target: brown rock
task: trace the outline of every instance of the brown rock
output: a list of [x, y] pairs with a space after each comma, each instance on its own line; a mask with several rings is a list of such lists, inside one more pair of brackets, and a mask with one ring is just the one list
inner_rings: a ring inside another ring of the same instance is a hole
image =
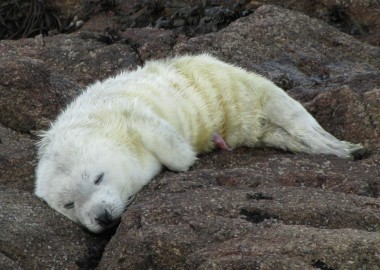
[[[5, 266], [18, 266], [23, 269], [44, 269], [48, 268], [65, 269], [73, 269], [77, 268], [76, 261], [80, 262], [83, 257], [87, 256], [88, 251], [87, 246], [94, 245], [95, 239], [86, 233], [76, 225], [56, 212], [50, 211], [47, 206], [34, 196], [28, 193], [0, 186], [0, 195], [0, 232], [0, 261], [5, 262]], [[14, 269], [12, 268], [2, 268], [5, 269]]]
[[81, 32], [81, 33], [69, 35], [59, 35], [51, 37], [19, 40], [20, 41], [2, 41], [0, 45], [0, 57], [5, 57], [6, 59], [22, 57], [27, 57], [37, 59], [36, 62], [41, 61], [53, 72], [59, 73], [61, 75], [69, 77], [74, 83], [78, 83], [81, 88], [97, 80], [101, 80], [110, 76], [123, 69], [134, 68], [139, 62], [137, 56], [132, 48], [124, 44], [108, 44], [102, 41], [97, 34], [89, 32]]
[[148, 28], [141, 29], [127, 29], [121, 33], [121, 37], [124, 42], [130, 45], [136, 49], [142, 61], [147, 61], [145, 60], [164, 58], [171, 53], [173, 47], [176, 42], [176, 35], [172, 31], [168, 30]]
[[115, 18], [114, 14], [110, 13], [105, 13], [105, 12], [96, 15], [92, 17], [80, 28], [78, 32], [104, 32], [108, 29], [116, 29], [120, 26], [115, 19]]
[[293, 83], [292, 88], [301, 84], [322, 84], [326, 88], [326, 81], [333, 83], [342, 82], [344, 78], [346, 84], [353, 79], [359, 79], [366, 74], [372, 88], [378, 81], [377, 76], [380, 65], [380, 48], [366, 45], [347, 35], [342, 34], [336, 29], [318, 20], [312, 19], [304, 15], [273, 6], [262, 6], [254, 14], [238, 20], [219, 32], [193, 38], [188, 41], [176, 45], [175, 53], [207, 51], [226, 60], [232, 61], [240, 66], [255, 70], [272, 79], [276, 80], [287, 75]]
[[[342, 87], [342, 88], [323, 93], [317, 96], [307, 107], [308, 109], [320, 122], [325, 123], [324, 127], [330, 132], [341, 138], [343, 138], [348, 141], [355, 141], [376, 140], [378, 137], [378, 133], [380, 130], [380, 126], [373, 122], [371, 114], [367, 109], [360, 95], [355, 93], [349, 87]], [[380, 99], [372, 98], [370, 103], [377, 108], [380, 108]], [[375, 91], [370, 91], [368, 93], [372, 93]]]
[[[380, 89], [374, 89], [374, 90], [367, 92], [363, 95], [365, 105], [370, 118], [372, 123], [372, 125], [376, 127], [376, 131], [378, 131], [380, 126], [380, 115], [378, 112], [378, 110], [380, 102]], [[377, 138], [379, 137], [378, 135]]]
[[64, 77], [60, 74], [52, 70], [41, 61], [26, 57], [18, 58], [12, 57], [0, 57], [0, 72], [3, 77], [0, 87], [1, 94], [0, 99], [0, 122], [4, 125], [15, 130], [24, 132], [38, 129], [45, 128], [47, 120], [54, 118], [62, 107], [70, 101], [77, 93], [78, 86], [70, 80]]
[[4, 127], [0, 125], [0, 185], [4, 185], [22, 190], [32, 191], [34, 186], [35, 152], [35, 141], [30, 138], [29, 136], [20, 134]]
[[257, 7], [263, 4], [274, 4], [305, 13], [307, 15], [321, 19], [333, 25], [342, 31], [355, 36], [360, 39], [374, 45], [380, 45], [380, 19], [378, 15], [380, 12], [380, 2], [376, 0], [363, 0], [357, 1], [341, 0], [337, 1], [333, 0], [324, 0], [311, 2], [307, 0], [261, 0], [259, 1], [252, 1], [252, 4]]
[[[238, 237], [229, 241], [215, 244], [191, 255], [190, 259], [186, 263], [186, 269], [261, 269], [265, 270], [274, 269], [297, 269], [301, 270], [308, 269], [364, 269], [368, 268], [373, 269], [378, 269], [379, 261], [375, 253], [379, 246], [379, 238], [378, 234], [359, 231], [350, 229], [334, 230], [320, 230], [304, 226], [290, 226], [268, 222], [270, 224], [264, 224], [255, 228], [249, 233], [243, 237]], [[361, 245], [366, 242], [365, 246]]]
[[[338, 1], [332, 0], [324, 0], [311, 2], [307, 0], [271, 0], [249, 1], [238, 1], [224, 0], [204, 1], [198, 0], [194, 1], [170, 0], [149, 1], [135, 0], [118, 1], [113, 11], [118, 15], [119, 25], [127, 24], [130, 27], [141, 27], [151, 25], [151, 26], [169, 28], [181, 28], [181, 30], [190, 33], [198, 33], [214, 32], [226, 26], [230, 22], [238, 17], [245, 16], [254, 10], [265, 4], [273, 4], [301, 12], [309, 16], [323, 20], [340, 30], [372, 45], [379, 45], [380, 39], [380, 20], [378, 15], [380, 11], [380, 3], [376, 0], [364, 0], [356, 1], [342, 0]], [[193, 28], [189, 31], [183, 28], [187, 27]], [[209, 27], [205, 27], [206, 24], [210, 24], [211, 28]], [[215, 23], [209, 23], [212, 19]]]
[[27, 132], [31, 130], [46, 128], [48, 120], [52, 120], [65, 105], [77, 95], [80, 87], [115, 74], [118, 70], [135, 67], [137, 63], [137, 57], [129, 46], [118, 44], [108, 46], [103, 43], [94, 41], [92, 35], [88, 36], [84, 34], [82, 38], [75, 36], [71, 37], [59, 36], [44, 39], [42, 44], [38, 44], [35, 39], [23, 40], [19, 42], [11, 41], [3, 41], [0, 47], [0, 69], [3, 79], [0, 83], [0, 124], [18, 131]]
[[22, 268], [20, 267], [13, 261], [5, 255], [4, 254], [0, 252], [0, 268], [3, 269], [9, 269], [18, 270], [22, 270]]
[[[261, 176], [287, 160], [287, 167], [295, 169], [291, 159], [278, 158], [277, 163], [262, 166], [258, 172], [242, 168], [226, 169], [221, 171], [196, 169], [192, 172], [176, 174], [168, 172], [154, 181], [141, 192], [132, 206], [128, 209], [116, 234], [107, 246], [99, 269], [234, 269], [244, 267], [250, 268], [256, 264], [256, 269], [308, 269], [318, 265], [325, 265], [332, 268], [361, 269], [378, 265], [379, 261], [375, 251], [380, 249], [380, 236], [378, 232], [380, 224], [380, 203], [378, 199], [328, 191], [317, 188], [305, 188], [300, 186], [307, 184], [307, 179], [299, 181], [299, 187], [277, 186], [283, 181], [279, 177]], [[261, 180], [252, 187], [254, 177]], [[227, 182], [220, 181], [220, 177], [229, 178]], [[357, 245], [362, 245], [363, 249], [357, 250]], [[305, 162], [312, 163], [312, 160], [305, 158]]]

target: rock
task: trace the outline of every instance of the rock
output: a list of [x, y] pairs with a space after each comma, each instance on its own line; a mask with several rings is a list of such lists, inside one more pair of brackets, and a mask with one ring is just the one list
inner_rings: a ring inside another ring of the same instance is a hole
[[0, 189], [0, 226], [1, 224], [0, 236], [0, 263], [5, 261], [5, 265], [25, 269], [43, 269], [50, 268], [62, 269], [66, 268], [75, 269], [88, 252], [87, 246], [93, 246], [96, 241], [96, 239], [68, 220], [59, 214], [49, 210], [47, 205], [29, 193], [5, 187], [1, 184]]
[[121, 33], [122, 42], [129, 44], [137, 51], [139, 56], [142, 61], [153, 59], [165, 58], [169, 54], [171, 53], [173, 47], [177, 41], [177, 35], [173, 32], [169, 30], [159, 29], [151, 29], [147, 28], [145, 29], [127, 29]]
[[102, 33], [106, 31], [108, 29], [117, 29], [121, 26], [119, 24], [115, 19], [115, 18], [114, 14], [110, 13], [100, 13], [92, 17], [87, 21], [85, 23], [78, 31], [79, 32], [98, 32]]
[[51, 70], [44, 62], [34, 59], [26, 57], [16, 59], [13, 56], [9, 57], [0, 57], [0, 72], [3, 78], [0, 88], [2, 94], [0, 98], [0, 122], [4, 125], [14, 130], [23, 132], [45, 128], [47, 127], [47, 119], [53, 119], [58, 113], [61, 108], [66, 104], [77, 94], [78, 86], [57, 72]]
[[[339, 89], [335, 89], [318, 95], [307, 107], [312, 114], [321, 122], [326, 123], [325, 128], [330, 132], [341, 138], [343, 138], [348, 141], [369, 140], [374, 140], [376, 143], [380, 129], [380, 125], [376, 122], [372, 120], [374, 116], [376, 120], [377, 114], [370, 111], [374, 109], [374, 107], [369, 108], [365, 105], [367, 102], [380, 109], [380, 102], [379, 98], [373, 97], [365, 102], [361, 96], [348, 87], [346, 86]], [[373, 94], [375, 90], [367, 92], [367, 96]]]
[[7, 269], [22, 270], [22, 268], [18, 266], [15, 262], [10, 259], [5, 255], [2, 253], [0, 253], [0, 268], [3, 269]]
[[0, 125], [0, 185], [16, 188], [21, 190], [32, 191], [34, 186], [34, 169], [36, 164], [35, 159], [35, 140], [31, 139], [30, 136], [20, 134], [4, 127]]
[[[349, 229], [335, 230], [319, 230], [305, 226], [269, 225], [264, 224], [259, 228], [254, 228], [255, 232], [250, 233], [243, 237], [239, 237], [230, 241], [219, 243], [203, 249], [199, 252], [194, 253], [186, 264], [187, 269], [265, 269], [339, 269], [361, 269], [372, 268], [380, 263], [374, 252], [379, 246], [379, 239], [378, 235]], [[355, 247], [362, 246], [362, 243], [367, 243], [366, 247], [358, 249]], [[294, 258], [288, 254], [295, 254]], [[221, 253], [221, 249], [226, 250]]]
[[[380, 249], [380, 222], [379, 199], [341, 193], [315, 188], [301, 187], [308, 184], [307, 176], [298, 180], [298, 187], [281, 185], [283, 173], [277, 172], [279, 176], [271, 177], [270, 171], [276, 173], [275, 165], [286, 164], [286, 168], [295, 168], [293, 158], [277, 157], [277, 162], [265, 165], [255, 163], [255, 169], [249, 169], [245, 166], [217, 171], [213, 168], [207, 170], [196, 168], [190, 172], [177, 174], [168, 172], [155, 180], [140, 193], [133, 205], [129, 207], [116, 234], [106, 248], [99, 269], [226, 269], [257, 266], [255, 269], [310, 269], [314, 266], [323, 264], [331, 268], [362, 269], [378, 265], [380, 261], [375, 251]], [[317, 164], [307, 157], [302, 159], [306, 163]], [[364, 247], [360, 251], [356, 250], [358, 245]]]
[[150, 28], [143, 28], [139, 29], [133, 28], [129, 28], [122, 31], [118, 31], [113, 28], [107, 28], [102, 32], [93, 33], [91, 32], [82, 32], [81, 35], [85, 37], [89, 37], [96, 40], [101, 41], [107, 44], [114, 44], [117, 46], [128, 44], [139, 57], [141, 64], [147, 60], [165, 58], [171, 53], [174, 45], [177, 41], [183, 37], [176, 34], [173, 31], [169, 30]]
[[[229, 172], [215, 173], [213, 175], [218, 183], [223, 186], [244, 186], [255, 187], [261, 185], [272, 186], [308, 187], [311, 188], [328, 189], [333, 191], [372, 197], [378, 197], [380, 184], [377, 180], [378, 174], [375, 169], [377, 165], [378, 154], [374, 154], [369, 158], [352, 162], [332, 157], [324, 157], [301, 155], [286, 154], [272, 149], [257, 149], [239, 148], [230, 153], [220, 152], [216, 152], [201, 156], [201, 160], [193, 168], [194, 170], [207, 169], [218, 171], [223, 169], [230, 170]], [[230, 177], [230, 171], [232, 175], [243, 168], [247, 169], [246, 172], [239, 173], [239, 177]]]
[[117, 15], [119, 23], [125, 27], [143, 27], [148, 26], [161, 27], [167, 29], [177, 29], [190, 35], [197, 35], [212, 32], [219, 30], [238, 18], [246, 16], [254, 10], [265, 4], [273, 4], [298, 11], [322, 20], [332, 25], [340, 30], [372, 45], [379, 45], [380, 39], [380, 34], [379, 29], [380, 22], [379, 18], [380, 4], [377, 0], [367, 0], [355, 1], [343, 0], [339, 1], [331, 0], [324, 0], [311, 3], [310, 1], [269, 0], [255, 1], [231, 1], [227, 0], [211, 1], [189, 1], [171, 0], [153, 1], [131, 0], [125, 1], [117, 2], [114, 10]]
[[378, 88], [367, 92], [363, 94], [364, 102], [373, 125], [376, 127], [380, 127], [380, 115], [378, 114], [378, 110], [380, 99], [380, 88]]
[[[0, 49], [0, 72], [3, 76], [3, 80], [0, 85], [0, 90], [2, 94], [0, 98], [0, 123], [17, 131], [26, 132], [47, 127], [48, 120], [54, 119], [60, 110], [79, 93], [79, 89], [88, 84], [115, 74], [118, 70], [135, 67], [137, 63], [136, 55], [130, 47], [120, 44], [108, 45], [93, 40], [94, 37], [83, 34], [83, 38], [76, 36], [71, 37], [57, 36], [45, 38], [42, 46], [35, 43], [33, 39], [25, 40], [21, 42], [9, 41], [2, 42]], [[9, 100], [14, 100], [10, 104]]]
[[[302, 84], [320, 84], [319, 80], [325, 85], [325, 79], [337, 83], [345, 79], [344, 83], [347, 84], [351, 78], [368, 75], [372, 87], [378, 83], [376, 77], [380, 64], [380, 51], [378, 47], [366, 45], [347, 35], [342, 34], [338, 30], [319, 21], [298, 13], [272, 6], [263, 6], [252, 15], [235, 21], [219, 32], [192, 38], [187, 42], [176, 44], [175, 53], [206, 51], [244, 67], [255, 70], [272, 79], [277, 80], [284, 77], [285, 71], [293, 83], [292, 88]], [[251, 25], [255, 25], [254, 30]]]
[[35, 39], [26, 39], [18, 41], [2, 41], [0, 47], [0, 57], [4, 57], [8, 59], [11, 57], [27, 57], [35, 59], [42, 62], [53, 71], [65, 76], [69, 77], [71, 81], [78, 83], [79, 87], [83, 87], [97, 80], [101, 80], [110, 76], [123, 69], [135, 68], [139, 62], [137, 56], [132, 48], [123, 44], [108, 44], [99, 39], [97, 34], [86, 32], [69, 35], [60, 35], [43, 38], [42, 42]]
[[233, 1], [227, 0], [205, 1], [197, 0], [197, 1], [169, 0], [148, 1], [140, 0], [128, 0], [119, 2], [116, 9], [117, 19], [120, 29], [151, 27], [157, 28], [170, 29], [177, 33], [184, 33], [190, 36], [203, 34], [216, 31], [227, 26], [230, 22], [247, 15], [253, 11], [245, 1]]
[[274, 4], [305, 13], [307, 15], [321, 19], [336, 27], [340, 30], [356, 37], [373, 45], [380, 45], [380, 19], [378, 15], [380, 11], [380, 3], [376, 0], [363, 0], [357, 1], [341, 0], [337, 1], [333, 0], [324, 0], [312, 2], [305, 0], [290, 1], [278, 0], [264, 0], [262, 1], [252, 1], [253, 6], [257, 7], [263, 4]]

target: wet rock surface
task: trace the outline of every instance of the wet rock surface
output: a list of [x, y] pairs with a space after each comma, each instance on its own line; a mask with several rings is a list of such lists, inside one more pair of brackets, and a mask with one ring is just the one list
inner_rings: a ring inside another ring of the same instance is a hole
[[[120, 22], [121, 11], [130, 16], [139, 11], [134, 5], [144, 8], [139, 1], [125, 1], [119, 12], [109, 11], [93, 16], [77, 33], [0, 42], [0, 229], [0, 269], [7, 269], [158, 269], [379, 269], [380, 233], [379, 125], [380, 121], [380, 48], [362, 42], [319, 20], [297, 12], [273, 6], [261, 6], [265, 1], [252, 1], [241, 6], [242, 10], [253, 8], [253, 12], [216, 31], [189, 33], [186, 29], [157, 27], [130, 28]], [[344, 160], [329, 156], [296, 155], [271, 149], [240, 149], [203, 154], [188, 173], [164, 172], [143, 189], [126, 212], [114, 235], [92, 235], [54, 211], [33, 195], [36, 136], [85, 85], [118, 73], [122, 69], [135, 68], [147, 60], [176, 54], [208, 52], [226, 61], [267, 76], [304, 104], [325, 129], [341, 139], [364, 144], [369, 151], [354, 161]], [[370, 1], [360, 1], [369, 14], [378, 7]], [[314, 16], [317, 11], [299, 8], [294, 0], [290, 8], [303, 10], [306, 14]], [[339, 1], [339, 5], [345, 4], [350, 12], [356, 6], [348, 1]], [[233, 9], [235, 1], [223, 1], [223, 8]], [[177, 1], [168, 1], [163, 10], [167, 12]], [[322, 1], [327, 7], [331, 1]]]

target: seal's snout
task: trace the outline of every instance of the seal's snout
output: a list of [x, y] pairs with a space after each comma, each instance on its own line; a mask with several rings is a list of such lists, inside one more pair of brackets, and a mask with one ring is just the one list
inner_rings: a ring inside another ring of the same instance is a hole
[[121, 220], [121, 217], [116, 215], [106, 207], [101, 207], [103, 208], [99, 208], [98, 212], [95, 214], [93, 211], [93, 215], [91, 219], [86, 221], [92, 223], [88, 223], [89, 225], [84, 224], [86, 228], [88, 228], [91, 232], [96, 233], [101, 233], [113, 229], [111, 228], [116, 228], [119, 224]]
[[104, 212], [103, 212], [96, 217], [95, 218], [96, 223], [103, 227], [106, 227], [113, 224], [114, 222], [114, 218], [113, 220], [112, 215], [108, 209], [104, 209]]

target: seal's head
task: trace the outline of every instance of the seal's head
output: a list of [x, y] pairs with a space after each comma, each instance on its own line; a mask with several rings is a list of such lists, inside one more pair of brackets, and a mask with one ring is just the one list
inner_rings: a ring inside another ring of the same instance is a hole
[[111, 141], [94, 135], [84, 138], [83, 134], [79, 136], [72, 136], [70, 140], [67, 136], [44, 137], [40, 143], [39, 162], [36, 173], [36, 185], [35, 192], [37, 196], [43, 199], [53, 208], [73, 221], [82, 225], [94, 233], [98, 233], [118, 223], [123, 212], [133, 196], [137, 191], [134, 185], [139, 170], [135, 166], [133, 157], [129, 154], [128, 149], [122, 148]]

